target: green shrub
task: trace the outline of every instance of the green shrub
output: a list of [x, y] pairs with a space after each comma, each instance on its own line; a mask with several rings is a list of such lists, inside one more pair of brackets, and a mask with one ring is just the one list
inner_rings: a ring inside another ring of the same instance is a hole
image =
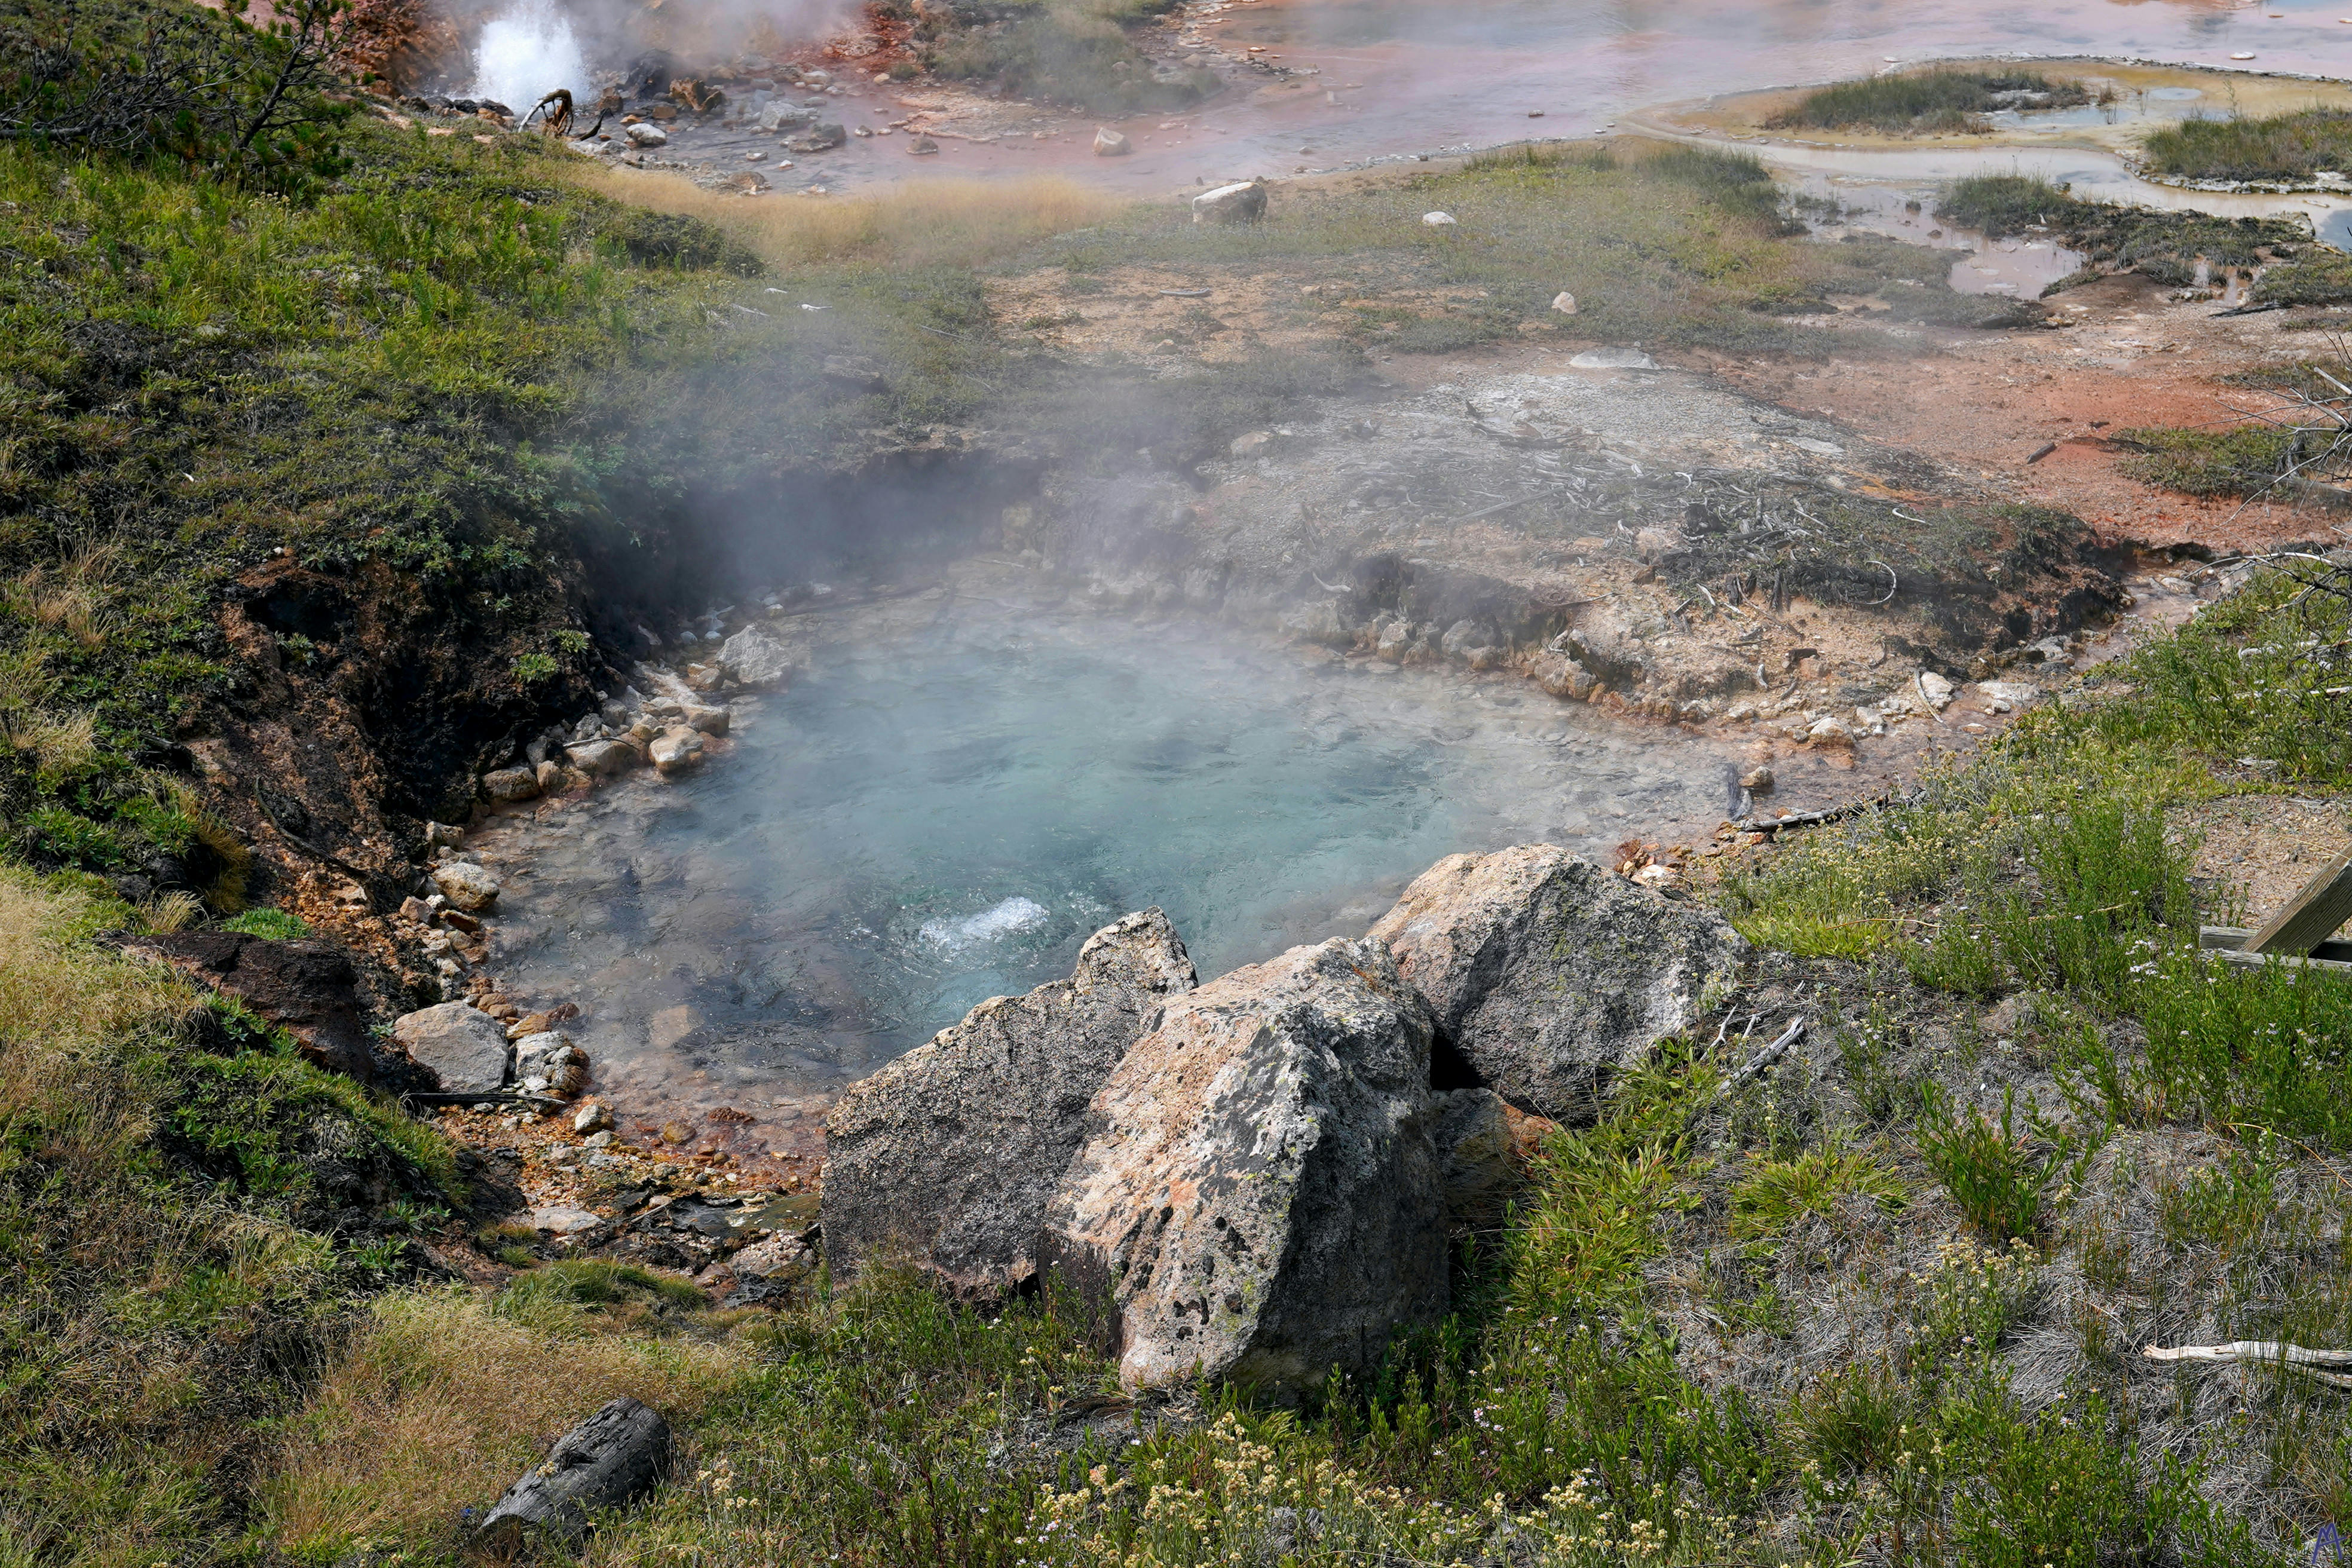
[[[2255, 283], [2249, 298], [2252, 302], [2288, 305], [2329, 305], [2352, 302], [2352, 257], [2332, 252], [2316, 252], [2267, 268]], [[2333, 395], [2333, 389], [2323, 389], [2323, 395]]]
[[2046, 1125], [2031, 1108], [2025, 1126], [2015, 1121], [2015, 1085], [2005, 1086], [1998, 1122], [1974, 1104], [1956, 1112], [1948, 1093], [1933, 1084], [1924, 1087], [1916, 1135], [1921, 1156], [1945, 1186], [1965, 1216], [1997, 1241], [2029, 1240], [2039, 1232], [2047, 1189], [2063, 1172], [2077, 1178], [2102, 1140], [2082, 1138]]

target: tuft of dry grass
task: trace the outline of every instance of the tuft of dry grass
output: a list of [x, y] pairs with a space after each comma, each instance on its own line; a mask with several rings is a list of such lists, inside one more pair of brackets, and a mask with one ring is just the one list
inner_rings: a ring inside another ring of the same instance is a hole
[[748, 198], [706, 191], [681, 178], [585, 169], [582, 177], [600, 195], [659, 212], [703, 219], [726, 229], [773, 264], [803, 264], [978, 265], [1007, 257], [1041, 239], [1107, 221], [1128, 204], [1073, 180], [1048, 175], [1002, 181], [945, 180], [904, 185], [875, 195], [824, 197], [774, 195]]
[[468, 1291], [396, 1293], [375, 1301], [347, 1357], [320, 1384], [258, 1491], [268, 1540], [291, 1554], [329, 1551], [371, 1537], [428, 1538], [447, 1531], [465, 1508], [487, 1506], [559, 1435], [614, 1397], [627, 1394], [660, 1411], [676, 1426], [692, 1417], [745, 1367], [738, 1352], [720, 1344], [606, 1332], [545, 1314], [503, 1315]]

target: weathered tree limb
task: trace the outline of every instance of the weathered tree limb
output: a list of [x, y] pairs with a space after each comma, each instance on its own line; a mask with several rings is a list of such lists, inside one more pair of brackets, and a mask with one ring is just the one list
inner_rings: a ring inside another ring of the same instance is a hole
[[2352, 1352], [2311, 1349], [2283, 1342], [2235, 1342], [2223, 1344], [2172, 1347], [2145, 1346], [2142, 1354], [2147, 1360], [2168, 1363], [2198, 1362], [2216, 1363], [2267, 1363], [2290, 1366], [2332, 1386], [2352, 1388], [2352, 1376], [2318, 1370], [2325, 1367], [2352, 1366]]
[[650, 1490], [661, 1481], [670, 1461], [671, 1434], [665, 1419], [633, 1398], [617, 1397], [556, 1441], [544, 1460], [517, 1479], [489, 1512], [477, 1535], [479, 1545], [512, 1551], [535, 1532], [575, 1547], [586, 1538], [594, 1511], [625, 1506]]

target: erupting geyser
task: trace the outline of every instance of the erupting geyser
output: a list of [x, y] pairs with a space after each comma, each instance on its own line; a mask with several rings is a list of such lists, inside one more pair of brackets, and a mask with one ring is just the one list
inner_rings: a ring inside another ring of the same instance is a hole
[[562, 13], [554, 0], [519, 0], [486, 22], [475, 51], [475, 74], [469, 95], [508, 105], [520, 113], [551, 90], [561, 88], [583, 95], [590, 86], [588, 60], [570, 19]]

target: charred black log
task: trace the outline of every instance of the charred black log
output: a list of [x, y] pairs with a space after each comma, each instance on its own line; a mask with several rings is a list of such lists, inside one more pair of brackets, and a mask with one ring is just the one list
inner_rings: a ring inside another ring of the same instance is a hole
[[672, 1438], [667, 1422], [656, 1412], [627, 1396], [616, 1398], [557, 1440], [544, 1460], [516, 1479], [490, 1511], [478, 1532], [481, 1545], [509, 1551], [520, 1547], [527, 1536], [539, 1533], [574, 1547], [586, 1538], [594, 1511], [627, 1505], [656, 1487], [667, 1472]]

